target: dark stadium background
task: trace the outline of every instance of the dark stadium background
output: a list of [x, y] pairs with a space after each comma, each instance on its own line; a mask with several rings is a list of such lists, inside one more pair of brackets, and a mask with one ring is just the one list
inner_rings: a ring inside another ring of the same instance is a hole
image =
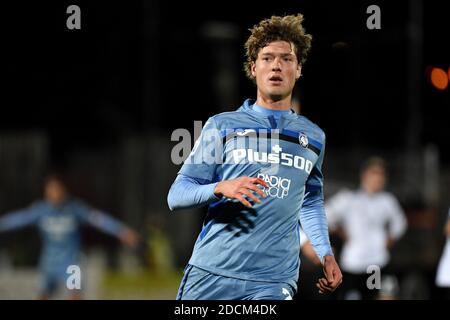
[[[167, 235], [174, 253], [173, 265], [180, 268], [186, 263], [201, 224], [202, 212], [169, 214], [165, 195], [179, 168], [170, 162], [170, 151], [175, 143], [170, 141], [172, 131], [177, 128], [193, 129], [193, 120], [205, 120], [214, 113], [236, 109], [246, 97], [255, 97], [255, 88], [242, 72], [243, 44], [248, 36], [248, 29], [263, 18], [278, 14], [303, 12], [305, 30], [313, 35], [313, 46], [297, 89], [303, 114], [323, 128], [327, 135], [327, 156], [325, 168], [327, 196], [342, 186], [356, 186], [360, 162], [368, 155], [377, 154], [389, 159], [391, 173], [390, 190], [398, 195], [408, 215], [411, 230], [397, 249], [397, 265], [399, 271], [419, 270], [430, 284], [443, 241], [441, 229], [450, 203], [448, 188], [450, 181], [449, 115], [450, 89], [436, 90], [427, 78], [427, 67], [439, 67], [449, 72], [450, 62], [448, 11], [443, 1], [314, 1], [310, 0], [256, 1], [87, 1], [23, 2], [2, 4], [2, 82], [0, 131], [0, 214], [26, 205], [41, 195], [41, 178], [48, 168], [62, 169], [69, 175], [73, 192], [127, 222], [146, 235], [146, 224], [156, 223]], [[33, 266], [36, 262], [39, 245], [35, 231], [26, 230], [19, 233], [0, 235], [0, 248], [7, 252], [16, 266]], [[108, 254], [110, 267], [118, 267], [117, 241], [87, 229], [85, 242], [87, 249], [99, 243]], [[67, 30], [66, 7], [75, 3], [81, 7], [81, 30]], [[381, 30], [368, 30], [366, 7], [375, 3], [381, 7]], [[146, 248], [137, 253], [144, 265]], [[418, 252], [413, 259], [408, 253], [413, 246]]]

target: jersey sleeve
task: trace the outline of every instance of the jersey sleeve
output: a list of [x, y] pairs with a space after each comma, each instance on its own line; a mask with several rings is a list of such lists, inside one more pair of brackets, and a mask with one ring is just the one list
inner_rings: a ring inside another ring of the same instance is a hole
[[107, 213], [91, 207], [85, 204], [79, 204], [78, 209], [78, 213], [83, 223], [85, 223], [101, 231], [116, 237], [119, 237], [121, 232], [125, 227], [125, 225]]
[[325, 149], [325, 143], [324, 143], [318, 159], [309, 176], [306, 182], [305, 189], [305, 194], [300, 214], [300, 222], [303, 229], [311, 243], [316, 253], [323, 263], [324, 256], [333, 255], [329, 239], [328, 226], [324, 208], [323, 185], [323, 180], [322, 167]]
[[199, 179], [195, 179], [185, 175], [179, 174], [169, 190], [167, 199], [170, 210], [185, 209], [199, 207], [207, 204], [213, 201], [219, 200], [219, 198], [214, 195], [214, 190], [217, 184], [218, 183], [208, 183]]
[[216, 170], [221, 163], [223, 154], [222, 149], [222, 141], [219, 129], [218, 128], [215, 120], [212, 116], [206, 122], [199, 137], [195, 143], [193, 149], [178, 173], [180, 174], [207, 182], [212, 183], [216, 174]]
[[26, 208], [8, 213], [0, 218], [0, 232], [5, 231], [10, 231], [19, 229], [37, 223], [39, 217], [42, 212], [38, 203], [33, 204]]

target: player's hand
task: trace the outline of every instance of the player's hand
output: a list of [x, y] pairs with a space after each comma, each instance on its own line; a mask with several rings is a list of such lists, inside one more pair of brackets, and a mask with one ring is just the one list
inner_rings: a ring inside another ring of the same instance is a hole
[[324, 258], [323, 269], [325, 278], [320, 278], [316, 284], [319, 289], [319, 293], [323, 294], [326, 293], [330, 293], [334, 292], [337, 287], [342, 283], [342, 274], [340, 268], [335, 260], [334, 256], [325, 256]]
[[131, 229], [130, 228], [126, 228], [120, 233], [119, 237], [122, 243], [123, 243], [128, 246], [133, 247], [133, 248], [136, 247], [139, 241], [139, 237], [137, 233]]
[[262, 201], [252, 192], [254, 192], [264, 198], [267, 196], [262, 189], [257, 186], [261, 185], [265, 187], [269, 187], [263, 179], [245, 176], [234, 179], [222, 181], [217, 184], [214, 193], [216, 196], [221, 197], [223, 196], [227, 198], [239, 200], [242, 204], [250, 208], [252, 207], [250, 202], [243, 197], [246, 196], [251, 199], [257, 203], [259, 203]]

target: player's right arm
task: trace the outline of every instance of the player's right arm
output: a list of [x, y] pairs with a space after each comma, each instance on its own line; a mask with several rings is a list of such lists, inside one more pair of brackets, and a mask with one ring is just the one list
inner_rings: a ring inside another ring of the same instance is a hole
[[8, 213], [0, 218], [0, 232], [10, 231], [19, 229], [36, 223], [38, 219], [40, 214], [39, 205], [33, 204], [26, 208]]
[[262, 201], [252, 192], [254, 192], [264, 198], [267, 196], [257, 185], [261, 185], [268, 188], [267, 184], [263, 179], [245, 176], [235, 179], [223, 181], [219, 182], [216, 186], [214, 192], [216, 196], [239, 200], [242, 204], [250, 208], [252, 207], [252, 204], [246, 199], [250, 199], [258, 203]]
[[215, 194], [214, 191], [218, 183], [212, 183], [209, 181], [204, 181], [187, 176], [179, 173], [171, 187], [168, 194], [167, 200], [170, 210], [186, 209], [191, 208], [199, 207], [219, 199]]
[[206, 123], [199, 138], [197, 140], [191, 153], [184, 163], [169, 191], [167, 199], [170, 210], [184, 209], [202, 206], [218, 200], [223, 197], [231, 199], [236, 199], [246, 206], [251, 207], [250, 199], [256, 202], [260, 202], [254, 192], [264, 197], [263, 191], [257, 187], [259, 185], [268, 186], [262, 179], [245, 176], [229, 180], [217, 181], [217, 170], [223, 159], [223, 152], [222, 139], [218, 128], [214, 118], [210, 118]]
[[260, 204], [261, 200], [252, 192], [258, 193], [261, 197], [265, 197], [264, 192], [257, 185], [268, 186], [262, 179], [245, 176], [230, 180], [226, 180], [214, 183], [208, 183], [202, 184], [202, 181], [180, 174], [179, 174], [171, 188], [168, 195], [168, 205], [171, 210], [192, 208], [202, 206], [214, 201], [216, 201], [223, 197], [231, 199], [236, 199], [249, 208], [253, 205], [247, 200], [248, 198]]

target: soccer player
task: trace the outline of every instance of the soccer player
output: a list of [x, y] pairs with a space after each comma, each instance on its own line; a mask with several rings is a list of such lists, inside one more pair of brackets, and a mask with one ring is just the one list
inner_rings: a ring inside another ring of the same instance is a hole
[[168, 194], [168, 205], [171, 210], [209, 205], [203, 228], [196, 242], [179, 289], [177, 299], [292, 299], [297, 289], [296, 282], [299, 276], [300, 222], [323, 265], [325, 277], [319, 279], [317, 285], [321, 293], [333, 292], [342, 281], [342, 276], [331, 249], [326, 218], [323, 203], [323, 183], [322, 166], [325, 148], [325, 134], [316, 124], [290, 110], [293, 86], [301, 75], [301, 69], [311, 45], [311, 36], [305, 32], [302, 26], [303, 15], [299, 15], [274, 16], [254, 26], [245, 45], [247, 59], [245, 69], [247, 76], [257, 85], [257, 101], [248, 99], [237, 111], [218, 114], [208, 119], [196, 144], [180, 170]]
[[[70, 273], [67, 272], [68, 266], [73, 265], [80, 266], [80, 225], [88, 224], [102, 231], [118, 238], [125, 244], [132, 247], [137, 246], [138, 236], [135, 232], [107, 214], [90, 207], [81, 201], [69, 195], [66, 185], [61, 177], [57, 175], [51, 175], [45, 179], [44, 188], [44, 199], [35, 202], [27, 208], [4, 215], [0, 219], [0, 232], [14, 230], [31, 225], [36, 225], [39, 229], [43, 244], [39, 265], [40, 273], [40, 283], [38, 299], [48, 299], [53, 295], [60, 284], [66, 286], [66, 281]], [[68, 299], [80, 299], [82, 290], [67, 288], [71, 289]]]
[[407, 227], [407, 222], [403, 210], [394, 195], [384, 190], [387, 178], [386, 173], [386, 164], [383, 159], [376, 157], [371, 157], [362, 165], [360, 179], [360, 188], [354, 191], [342, 190], [327, 201], [325, 208], [332, 233], [339, 230], [344, 242], [340, 258], [340, 263], [346, 279], [345, 283], [338, 293], [340, 299], [359, 299], [368, 300], [377, 298], [378, 290], [367, 288], [367, 280], [370, 275], [367, 271], [368, 267], [373, 265], [380, 267], [382, 276], [389, 272], [388, 265], [390, 258], [389, 251], [397, 240], [403, 235]]

